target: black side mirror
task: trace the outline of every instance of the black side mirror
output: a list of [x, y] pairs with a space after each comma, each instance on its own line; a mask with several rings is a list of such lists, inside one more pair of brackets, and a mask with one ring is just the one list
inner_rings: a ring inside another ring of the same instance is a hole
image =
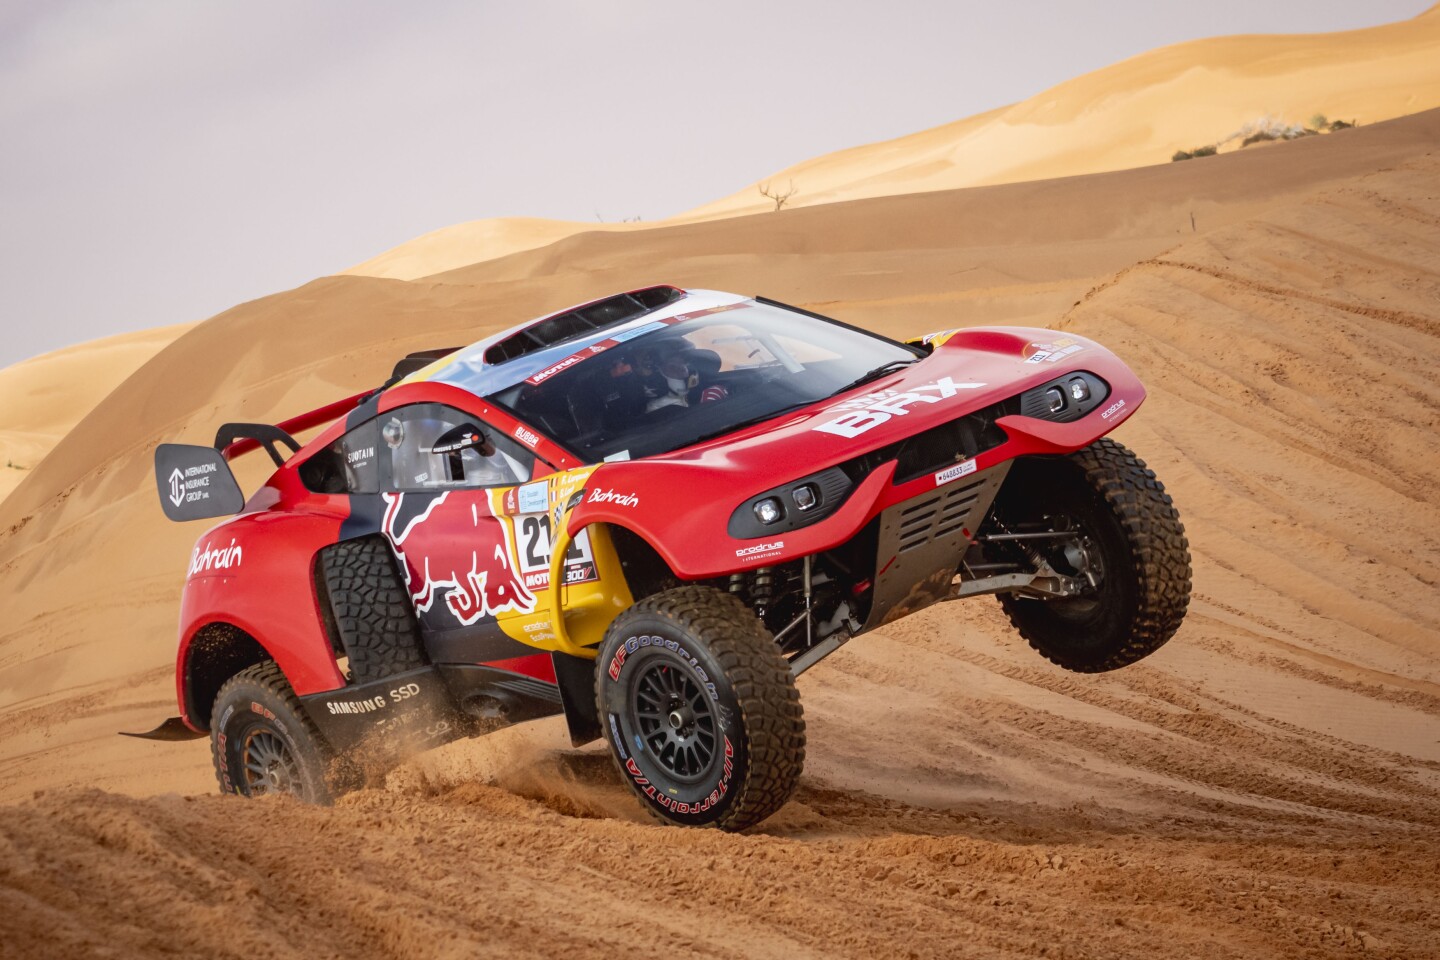
[[432, 448], [432, 453], [445, 455], [448, 479], [453, 482], [465, 481], [465, 471], [463, 459], [463, 451], [475, 449], [483, 456], [493, 455], [496, 451], [494, 447], [481, 429], [472, 423], [466, 423], [449, 430], [437, 439]]
[[[446, 432], [435, 441], [431, 452], [437, 454], [458, 454], [467, 449], [478, 449], [484, 455], [493, 454], [493, 448], [484, 432], [477, 426], [472, 423], [465, 423]], [[486, 448], [490, 448], [488, 454]]]

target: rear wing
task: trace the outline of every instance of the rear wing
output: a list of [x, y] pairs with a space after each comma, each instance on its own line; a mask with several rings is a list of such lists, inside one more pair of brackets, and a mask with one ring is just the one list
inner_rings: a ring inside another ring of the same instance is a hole
[[[218, 429], [213, 446], [178, 444], [160, 444], [155, 450], [155, 474], [161, 505], [168, 519], [179, 522], [200, 519], [212, 519], [237, 513], [244, 507], [245, 499], [227, 461], [256, 449], [264, 448], [277, 468], [282, 467], [302, 446], [291, 434], [333, 421], [353, 409], [374, 391], [369, 391], [306, 413], [276, 425], [249, 423], [226, 423]], [[282, 454], [281, 446], [289, 449]]]
[[243, 509], [246, 500], [227, 461], [256, 449], [264, 448], [278, 469], [302, 447], [291, 434], [333, 421], [353, 409], [374, 391], [369, 391], [287, 420], [278, 425], [247, 423], [226, 423], [218, 429], [213, 446], [178, 444], [160, 444], [155, 450], [155, 476], [161, 505], [168, 519], [179, 522], [233, 515]]
[[[369, 390], [285, 420], [277, 425], [250, 423], [226, 423], [218, 429], [213, 446], [161, 443], [155, 450], [155, 472], [158, 495], [167, 518], [179, 522], [233, 515], [244, 508], [245, 499], [227, 461], [263, 447], [278, 469], [302, 448], [292, 434], [324, 425], [345, 415], [379, 391]], [[446, 348], [409, 354], [397, 363], [390, 378], [380, 390], [388, 388], [404, 376], [460, 349]], [[288, 448], [288, 453], [282, 453], [281, 446]]]

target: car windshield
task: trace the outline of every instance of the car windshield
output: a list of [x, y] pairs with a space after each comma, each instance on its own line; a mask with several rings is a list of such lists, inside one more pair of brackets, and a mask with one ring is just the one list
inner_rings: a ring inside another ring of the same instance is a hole
[[657, 324], [642, 336], [599, 343], [489, 397], [589, 461], [632, 459], [666, 453], [829, 397], [882, 371], [916, 360], [917, 354], [901, 344], [804, 313], [752, 300]]

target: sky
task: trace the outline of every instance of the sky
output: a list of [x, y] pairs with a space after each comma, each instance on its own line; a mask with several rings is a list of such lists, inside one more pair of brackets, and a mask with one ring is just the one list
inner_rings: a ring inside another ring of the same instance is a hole
[[1168, 43], [1228, 34], [1327, 32], [1407, 19], [1430, 6], [1430, 0], [1165, 0], [930, 2], [606, 0], [388, 3], [377, 0], [0, 0], [0, 367], [83, 340], [209, 317], [229, 307], [353, 265], [420, 234], [461, 221], [515, 215], [577, 220], [662, 219], [728, 194], [802, 159], [917, 131], [1027, 98], [1064, 80]]

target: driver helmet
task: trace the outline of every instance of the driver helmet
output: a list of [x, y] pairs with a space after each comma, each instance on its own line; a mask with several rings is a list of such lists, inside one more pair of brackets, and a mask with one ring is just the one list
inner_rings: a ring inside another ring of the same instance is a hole
[[675, 353], [663, 360], [660, 364], [659, 371], [664, 378], [670, 390], [676, 394], [686, 394], [699, 383], [699, 375], [687, 362], [684, 356], [679, 353]]

